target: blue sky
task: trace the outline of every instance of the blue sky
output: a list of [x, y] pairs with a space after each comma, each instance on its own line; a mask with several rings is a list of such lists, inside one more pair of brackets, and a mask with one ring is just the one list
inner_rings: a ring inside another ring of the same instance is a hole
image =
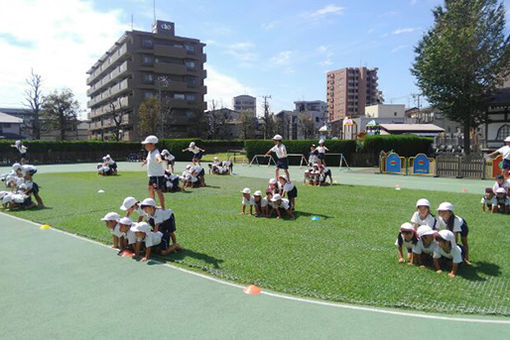
[[[175, 22], [177, 35], [197, 38], [207, 43], [208, 101], [215, 100], [226, 106], [231, 106], [231, 97], [237, 94], [272, 95], [271, 105], [273, 110], [291, 109], [295, 100], [325, 100], [326, 71], [345, 67], [366, 66], [379, 68], [379, 86], [387, 102], [415, 105], [411, 94], [419, 92], [409, 71], [414, 57], [414, 48], [423, 33], [432, 23], [431, 9], [443, 1], [436, 0], [332, 1], [301, 1], [279, 0], [268, 1], [196, 0], [156, 1], [158, 19]], [[114, 0], [104, 1], [62, 0], [47, 1], [41, 0], [0, 0], [0, 8], [9, 10], [0, 12], [0, 50], [5, 51], [0, 58], [0, 106], [19, 106], [22, 100], [23, 82], [32, 67], [44, 77], [46, 91], [56, 88], [69, 87], [75, 92], [83, 107], [86, 103], [85, 72], [92, 64], [130, 25], [132, 13], [135, 29], [150, 30], [153, 18], [152, 0]]]

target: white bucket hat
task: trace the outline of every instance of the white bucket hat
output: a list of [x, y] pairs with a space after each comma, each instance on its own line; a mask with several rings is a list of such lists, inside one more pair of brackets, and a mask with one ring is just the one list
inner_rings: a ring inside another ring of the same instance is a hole
[[22, 168], [21, 164], [19, 163], [15, 163], [12, 165], [12, 169], [15, 171], [16, 171]]
[[426, 225], [421, 225], [423, 226], [418, 227], [417, 232], [418, 236], [421, 237], [430, 235], [434, 235], [436, 233], [430, 226]]
[[405, 223], [404, 223], [400, 226], [400, 230], [403, 231], [413, 231], [415, 230], [413, 225], [411, 223], [407, 222]]
[[430, 202], [426, 199], [419, 199], [416, 204], [416, 207], [423, 206], [431, 207], [430, 206]]
[[504, 142], [510, 142], [510, 136], [509, 136], [505, 138]]
[[320, 139], [318, 143], [321, 144], [325, 143], [324, 139]]
[[499, 188], [496, 190], [496, 194], [501, 194], [499, 193], [506, 194], [506, 190], [503, 188]]
[[244, 194], [250, 194], [251, 192], [250, 188], [244, 188], [241, 192]]
[[454, 205], [449, 202], [442, 202], [437, 209], [437, 211], [453, 211], [454, 209]]
[[271, 178], [269, 181], [269, 184], [277, 184], [277, 180], [275, 178]]
[[195, 142], [191, 142], [189, 145], [190, 148], [196, 147], [194, 146], [196, 145]]
[[144, 141], [141, 142], [141, 144], [157, 144], [159, 140], [158, 139], [156, 136], [152, 135], [148, 136], [147, 136]]
[[113, 212], [109, 212], [100, 220], [103, 221], [118, 221], [120, 219], [120, 215], [117, 213]]
[[147, 234], [151, 232], [152, 231], [150, 225], [145, 222], [140, 222], [138, 223], [134, 223], [131, 228], [131, 231], [136, 232], [143, 232]]
[[132, 220], [128, 217], [125, 217], [121, 218], [118, 222], [119, 224], [128, 225], [126, 226], [131, 226], [133, 224]]
[[273, 202], [275, 202], [282, 199], [281, 195], [279, 194], [275, 194], [271, 200]]
[[277, 134], [271, 139], [278, 141], [281, 141], [283, 139], [281, 135]]
[[452, 247], [452, 248], [456, 246], [456, 242], [454, 233], [449, 230], [447, 230], [445, 229], [438, 232], [438, 236], [447, 241], [449, 241]]
[[259, 190], [255, 192], [254, 195], [255, 196], [262, 196], [262, 192]]
[[150, 198], [147, 198], [143, 200], [140, 204], [140, 206], [147, 206], [156, 207], [156, 203], [154, 199]]
[[123, 202], [121, 206], [120, 205], [120, 210], [125, 211], [126, 211], [129, 209], [138, 202], [135, 197], [126, 197]]

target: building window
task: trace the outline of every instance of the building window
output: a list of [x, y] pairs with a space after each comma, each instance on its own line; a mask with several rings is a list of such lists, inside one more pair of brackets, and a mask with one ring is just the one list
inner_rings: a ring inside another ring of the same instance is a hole
[[186, 101], [195, 101], [195, 95], [193, 94], [186, 94], [185, 97]]
[[144, 98], [149, 99], [147, 98], [151, 98], [153, 97], [153, 93], [149, 91], [148, 91], [144, 93]]
[[193, 45], [184, 45], [184, 47], [186, 50], [188, 54], [195, 54], [195, 46]]
[[196, 68], [196, 63], [193, 61], [186, 61], [185, 63], [187, 70], [195, 70]]
[[142, 43], [142, 47], [147, 48], [148, 48], [152, 49], [153, 47], [153, 40], [149, 38], [143, 38]]
[[153, 56], [149, 55], [143, 55], [142, 61], [143, 65], [153, 65], [154, 61], [154, 60]]
[[194, 112], [189, 110], [185, 112], [186, 117], [188, 118], [192, 118], [194, 114], [192, 113]]
[[319, 117], [315, 117], [316, 124], [317, 123], [319, 123]]
[[496, 140], [503, 140], [508, 136], [510, 136], [510, 125], [505, 124], [499, 128], [498, 131], [497, 135]]
[[180, 99], [185, 100], [186, 96], [183, 94], [174, 94], [174, 99]]
[[196, 87], [197, 83], [197, 78], [192, 76], [186, 76], [185, 79], [184, 79], [188, 86], [188, 87], [192, 87], [192, 88]]
[[153, 82], [153, 75], [150, 73], [144, 73], [143, 76], [143, 82], [145, 83], [152, 84]]

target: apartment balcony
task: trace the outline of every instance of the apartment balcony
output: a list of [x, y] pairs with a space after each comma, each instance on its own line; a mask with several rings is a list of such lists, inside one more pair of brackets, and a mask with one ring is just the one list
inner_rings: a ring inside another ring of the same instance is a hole
[[165, 45], [160, 45], [156, 44], [155, 46], [154, 44], [153, 51], [154, 55], [161, 56], [170, 56], [178, 58], [187, 58], [188, 56], [185, 49], [180, 47], [169, 46]]
[[97, 82], [91, 87], [87, 91], [87, 95], [90, 96], [111, 85], [114, 81], [123, 76], [127, 74], [130, 63], [129, 61], [126, 61], [119, 66], [113, 69], [113, 71], [105, 75], [101, 80]]
[[109, 72], [111, 67], [118, 61], [128, 56], [127, 44], [125, 42], [118, 50], [104, 60], [104, 61], [87, 79], [86, 83], [89, 85], [95, 81], [101, 76]]
[[178, 75], [184, 75], [188, 74], [188, 72], [185, 65], [181, 64], [161, 63], [159, 63], [154, 65], [154, 72], [159, 74]]
[[[109, 103], [96, 108], [91, 110], [90, 115], [89, 113], [89, 118], [93, 118], [98, 117], [111, 112], [112, 108], [110, 104]], [[129, 107], [133, 105], [133, 100], [131, 96], [125, 96], [120, 99], [120, 108], [119, 105], [119, 101], [116, 100], [115, 103], [116, 109], [123, 109]]]

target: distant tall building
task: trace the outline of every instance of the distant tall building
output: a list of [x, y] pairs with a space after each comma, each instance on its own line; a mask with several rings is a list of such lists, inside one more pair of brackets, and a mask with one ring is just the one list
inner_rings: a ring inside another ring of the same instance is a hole
[[233, 98], [233, 106], [234, 110], [239, 112], [246, 111], [250, 111], [254, 113], [256, 116], [256, 98], [248, 95], [240, 95]]
[[169, 127], [165, 131], [164, 137], [177, 138], [195, 136], [196, 131], [193, 125], [197, 123], [206, 108], [204, 97], [206, 90], [204, 83], [206, 76], [204, 65], [206, 58], [203, 49], [205, 45], [196, 39], [175, 36], [175, 23], [157, 20], [152, 32], [136, 31], [127, 31], [86, 73], [90, 75], [87, 80], [89, 101], [90, 134], [92, 138], [100, 138], [115, 128], [111, 113], [113, 103], [124, 112], [122, 119], [123, 140], [133, 140], [141, 138], [137, 130], [139, 105], [147, 98], [155, 97], [166, 105], [161, 117]]
[[284, 139], [289, 139], [293, 140], [302, 139], [317, 138], [319, 135], [319, 129], [326, 123], [327, 117], [327, 104], [323, 101], [318, 100], [314, 101], [298, 101], [294, 102], [295, 106], [295, 111], [283, 110], [276, 114], [277, 119], [279, 119], [279, 128], [278, 132], [282, 135]]
[[333, 123], [339, 122], [347, 116], [353, 116], [364, 115], [365, 111], [365, 106], [380, 104], [380, 93], [378, 90], [378, 83], [377, 68], [371, 69], [364, 67], [359, 68], [345, 68], [333, 71], [327, 72], [327, 98], [328, 122]]

